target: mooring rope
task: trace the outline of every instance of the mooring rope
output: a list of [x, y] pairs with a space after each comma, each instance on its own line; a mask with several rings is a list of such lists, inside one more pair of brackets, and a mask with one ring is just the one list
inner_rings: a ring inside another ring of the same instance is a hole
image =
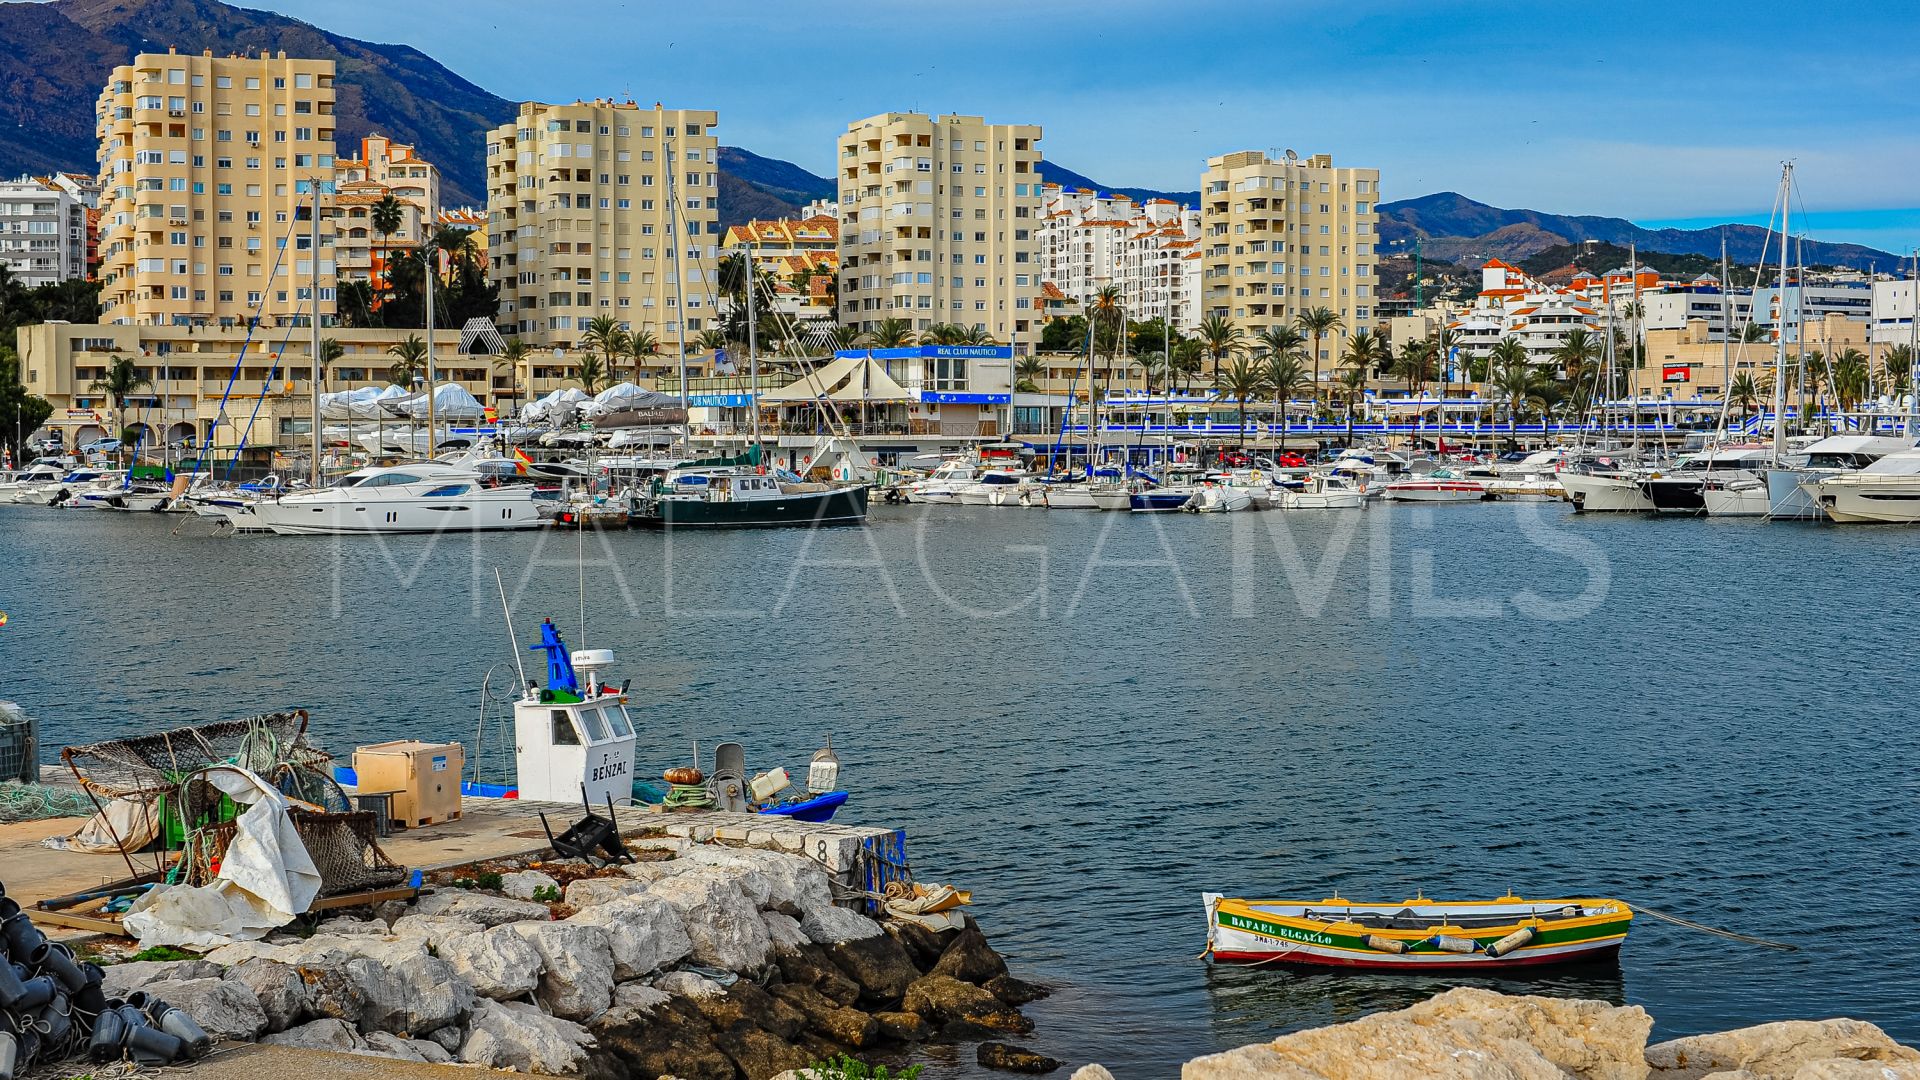
[[1643, 914], [1680, 926], [1731, 939], [1782, 951], [1798, 951], [1798, 945], [1773, 941], [1724, 929], [1713, 927], [1637, 904], [1627, 904], [1634, 913]]

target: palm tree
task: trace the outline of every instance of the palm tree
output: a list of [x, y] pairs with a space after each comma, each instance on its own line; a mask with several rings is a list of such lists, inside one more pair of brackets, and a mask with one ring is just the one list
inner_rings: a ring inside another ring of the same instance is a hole
[[[390, 250], [389, 238], [401, 229], [405, 220], [405, 206], [390, 192], [371, 208], [369, 215], [370, 225], [380, 239], [380, 248], [384, 253]], [[384, 275], [389, 292], [392, 285], [390, 272]], [[384, 267], [386, 260], [383, 256], [382, 262]]]
[[1498, 394], [1506, 402], [1509, 414], [1510, 440], [1517, 438], [1517, 419], [1531, 406], [1537, 406], [1543, 417], [1552, 400], [1551, 380], [1530, 361], [1523, 358], [1519, 362], [1507, 363], [1489, 372], [1490, 380]]
[[1347, 446], [1353, 444], [1353, 409], [1364, 396], [1369, 376], [1385, 351], [1384, 344], [1374, 332], [1363, 329], [1354, 333], [1349, 339], [1342, 356], [1343, 371], [1339, 379], [1346, 401]]
[[1479, 380], [1488, 392], [1489, 410], [1489, 423], [1493, 419], [1491, 412], [1492, 393], [1499, 372], [1515, 366], [1528, 364], [1529, 358], [1525, 345], [1517, 338], [1503, 337], [1493, 347], [1481, 362]]
[[1240, 352], [1243, 348], [1244, 330], [1223, 316], [1217, 314], [1206, 316], [1199, 328], [1199, 336], [1213, 362], [1213, 379], [1217, 385], [1220, 377], [1221, 362], [1227, 355]]
[[711, 357], [717, 354], [727, 346], [728, 340], [725, 334], [721, 331], [710, 328], [702, 331], [697, 335], [692, 344], [696, 351], [703, 352]]
[[1744, 414], [1749, 417], [1758, 410], [1761, 394], [1761, 390], [1751, 371], [1741, 371], [1733, 376], [1728, 386], [1728, 398], [1730, 402], [1741, 407]]
[[920, 343], [926, 345], [941, 345], [950, 346], [963, 344], [967, 329], [958, 325], [944, 322], [934, 324], [921, 334]]
[[1016, 373], [1018, 380], [1015, 387], [1016, 391], [1030, 393], [1037, 392], [1037, 380], [1044, 374], [1045, 366], [1037, 356], [1029, 354], [1021, 357], [1016, 363]]
[[1175, 342], [1169, 380], [1167, 385], [1170, 394], [1172, 387], [1172, 375], [1177, 374], [1183, 390], [1190, 382], [1191, 378], [1201, 370], [1204, 347], [1201, 342], [1189, 339]]
[[897, 317], [890, 317], [877, 325], [873, 331], [866, 335], [865, 341], [869, 347], [881, 349], [903, 348], [912, 344], [913, 336], [912, 327], [908, 321]]
[[1750, 321], [1744, 325], [1739, 340], [1743, 343], [1755, 343], [1765, 341], [1768, 335], [1766, 329], [1759, 324]]
[[419, 335], [410, 334], [407, 339], [389, 347], [387, 352], [397, 358], [389, 369], [389, 380], [394, 384], [410, 388], [414, 380], [424, 371], [427, 353], [426, 343]]
[[1266, 359], [1266, 379], [1269, 391], [1274, 395], [1282, 417], [1282, 432], [1280, 449], [1283, 453], [1286, 448], [1287, 423], [1285, 410], [1293, 398], [1303, 391], [1311, 391], [1310, 377], [1304, 362], [1297, 351], [1271, 353]]
[[104, 371], [102, 377], [94, 380], [89, 387], [93, 392], [105, 394], [110, 400], [114, 417], [115, 433], [126, 444], [127, 429], [124, 420], [125, 407], [127, 399], [138, 392], [151, 388], [151, 380], [140, 373], [135, 361], [130, 358], [114, 357]]
[[1424, 339], [1415, 339], [1404, 342], [1393, 366], [1393, 374], [1405, 381], [1411, 395], [1417, 398], [1435, 374], [1435, 342]]
[[1218, 392], [1237, 403], [1239, 423], [1238, 444], [1244, 450], [1246, 439], [1246, 405], [1248, 400], [1268, 391], [1267, 364], [1242, 355], [1236, 355], [1227, 366], [1216, 375], [1214, 386]]
[[983, 324], [978, 324], [965, 330], [958, 344], [972, 346], [990, 346], [998, 344], [996, 340]]
[[1890, 348], [1883, 359], [1882, 366], [1883, 375], [1893, 392], [1901, 392], [1905, 390], [1912, 366], [1912, 350], [1909, 345], [1901, 344]]
[[626, 331], [621, 328], [618, 320], [608, 315], [598, 315], [590, 319], [587, 329], [581, 336], [578, 343], [581, 349], [591, 352], [598, 352], [602, 360], [602, 370], [610, 377], [619, 359], [627, 354], [630, 348], [630, 339]]
[[636, 383], [641, 377], [646, 360], [659, 354], [662, 345], [652, 331], [641, 329], [631, 331], [626, 338], [626, 355], [633, 361], [634, 377]]
[[478, 247], [474, 238], [475, 230], [455, 225], [441, 225], [435, 229], [429, 241], [429, 247], [444, 253], [447, 257], [448, 281], [450, 284], [459, 267], [476, 262], [478, 257]]
[[1318, 389], [1320, 383], [1321, 341], [1326, 334], [1340, 329], [1343, 325], [1341, 317], [1334, 311], [1323, 306], [1303, 311], [1296, 318], [1296, 325], [1303, 332], [1311, 337], [1312, 343], [1311, 353], [1313, 372], [1315, 409], [1317, 413], [1319, 396]]
[[320, 385], [324, 387], [327, 383], [328, 375], [332, 364], [338, 360], [344, 355], [345, 349], [343, 345], [333, 338], [325, 338], [321, 340], [317, 366]]
[[1845, 349], [1834, 359], [1831, 380], [1831, 391], [1837, 405], [1843, 413], [1855, 409], [1867, 396], [1870, 373], [1866, 356], [1857, 349], [1849, 347]]
[[532, 347], [517, 336], [508, 340], [505, 345], [492, 361], [492, 366], [496, 371], [504, 367], [513, 378], [514, 396], [524, 404], [529, 394], [521, 393], [521, 385], [518, 377], [519, 367], [533, 352]]
[[849, 350], [854, 348], [862, 336], [862, 332], [856, 327], [847, 325], [833, 327], [831, 334], [836, 350]]
[[1567, 379], [1576, 382], [1591, 370], [1592, 366], [1600, 360], [1603, 352], [1603, 342], [1583, 328], [1575, 328], [1568, 333], [1554, 353], [1554, 360], [1559, 363]]
[[581, 383], [583, 389], [590, 395], [598, 393], [607, 376], [607, 372], [598, 356], [590, 352], [581, 354], [574, 373], [574, 378]]
[[1269, 358], [1297, 354], [1305, 343], [1305, 338], [1297, 328], [1282, 324], [1266, 328], [1257, 335], [1255, 343]]

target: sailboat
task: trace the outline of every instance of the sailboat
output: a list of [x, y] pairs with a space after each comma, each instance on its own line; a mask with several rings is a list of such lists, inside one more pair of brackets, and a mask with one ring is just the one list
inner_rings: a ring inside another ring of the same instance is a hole
[[[629, 523], [652, 528], [747, 528], [843, 525], [864, 524], [869, 509], [869, 489], [858, 480], [830, 483], [810, 482], [785, 470], [767, 468], [762, 461], [755, 296], [758, 288], [750, 247], [741, 249], [746, 268], [745, 296], [750, 379], [750, 444], [744, 454], [685, 462], [655, 479], [646, 496], [629, 514]], [[684, 398], [689, 397], [683, 344], [680, 390]], [[677, 290], [684, 275], [676, 272]], [[686, 310], [681, 296], [679, 310]]]

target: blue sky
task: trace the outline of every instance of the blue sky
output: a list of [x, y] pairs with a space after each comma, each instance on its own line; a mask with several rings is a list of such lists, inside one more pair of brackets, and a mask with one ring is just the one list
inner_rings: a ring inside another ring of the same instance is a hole
[[1268, 147], [1332, 153], [1339, 162], [1380, 166], [1390, 199], [1450, 189], [1496, 205], [1626, 217], [1647, 223], [1766, 220], [1782, 159], [1796, 159], [1807, 220], [1817, 238], [1861, 242], [1901, 252], [1920, 243], [1920, 56], [1920, 5], [1900, 2], [1824, 14], [1804, 1], [1499, 5], [1438, 0], [1271, 0], [1265, 3], [1024, 0], [670, 3], [549, 0], [537, 5], [480, 0], [267, 0], [270, 7], [355, 37], [413, 44], [492, 92], [513, 98], [568, 99], [610, 94], [720, 110], [722, 141], [826, 173], [834, 136], [848, 120], [887, 110], [953, 111], [1045, 126], [1045, 155], [1105, 183], [1192, 189], [1208, 153]]

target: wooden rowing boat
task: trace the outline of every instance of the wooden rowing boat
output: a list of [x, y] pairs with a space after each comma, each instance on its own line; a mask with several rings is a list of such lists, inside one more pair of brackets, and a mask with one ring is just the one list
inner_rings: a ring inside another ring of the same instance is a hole
[[1485, 902], [1438, 902], [1419, 897], [1398, 903], [1362, 903], [1335, 896], [1317, 902], [1240, 899], [1205, 893], [1209, 933], [1206, 956], [1217, 963], [1289, 963], [1377, 970], [1478, 971], [1591, 961], [1615, 957], [1626, 937], [1634, 914], [1625, 902], [1604, 898], [1526, 899], [1511, 895]]

